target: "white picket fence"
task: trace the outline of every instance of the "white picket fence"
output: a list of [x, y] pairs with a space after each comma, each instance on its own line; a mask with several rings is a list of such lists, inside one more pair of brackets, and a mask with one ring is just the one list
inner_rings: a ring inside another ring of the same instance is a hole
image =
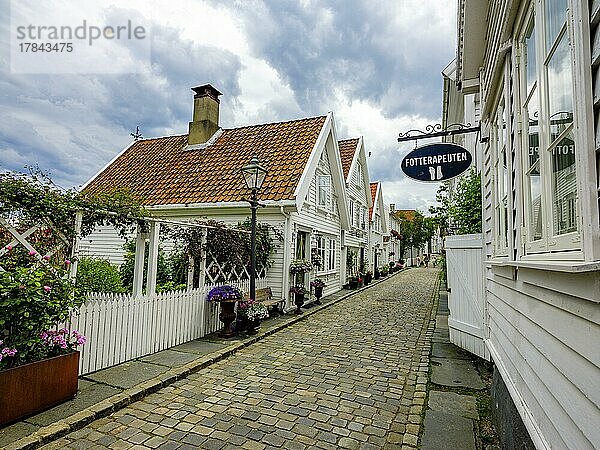
[[[70, 329], [80, 331], [87, 339], [87, 343], [80, 348], [81, 352], [79, 374], [83, 375], [137, 358], [152, 354], [189, 341], [203, 337], [220, 329], [222, 325], [218, 318], [220, 305], [206, 302], [207, 293], [216, 285], [209, 285], [191, 290], [166, 292], [152, 295], [144, 295], [97, 293], [89, 294], [87, 300], [78, 313], [71, 318]], [[235, 284], [243, 291], [249, 291], [249, 280]], [[257, 279], [256, 288], [266, 287], [266, 279]]]

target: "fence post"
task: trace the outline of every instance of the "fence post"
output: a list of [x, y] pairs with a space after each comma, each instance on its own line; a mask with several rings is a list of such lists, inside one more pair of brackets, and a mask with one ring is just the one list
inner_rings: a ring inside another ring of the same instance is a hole
[[189, 255], [188, 256], [188, 263], [187, 284], [187, 288], [188, 290], [193, 289], [194, 285], [194, 273], [195, 275], [194, 268], [195, 260], [193, 256]]
[[202, 289], [204, 288], [206, 276], [206, 261], [207, 257], [206, 244], [206, 234], [208, 233], [208, 229], [204, 229], [202, 233], [201, 242], [201, 250], [199, 266], [199, 288]]
[[71, 258], [70, 275], [69, 275], [71, 279], [75, 279], [76, 277], [78, 265], [80, 237], [82, 221], [83, 214], [81, 210], [75, 213], [75, 226]]
[[148, 258], [148, 270], [146, 291], [148, 295], [153, 295], [156, 291], [157, 271], [159, 242], [160, 226], [160, 222], [152, 222], [150, 225], [150, 238]]
[[142, 230], [139, 224], [137, 227], [136, 243], [135, 260], [134, 266], [133, 287], [133, 293], [134, 297], [142, 294], [143, 288], [143, 283], [145, 251], [145, 235]]

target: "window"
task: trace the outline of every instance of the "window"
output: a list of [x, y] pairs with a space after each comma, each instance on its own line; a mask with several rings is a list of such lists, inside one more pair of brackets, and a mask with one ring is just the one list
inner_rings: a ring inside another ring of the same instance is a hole
[[317, 272], [322, 272], [326, 270], [325, 248], [325, 238], [322, 236], [317, 236], [316, 241], [317, 241], [317, 245], [316, 250], [321, 262], [321, 267], [317, 268]]
[[571, 44], [568, 27], [568, 0], [546, 0], [536, 3], [535, 11], [528, 23], [520, 40], [521, 93], [520, 102], [523, 120], [523, 144], [525, 225], [525, 253], [572, 250], [580, 248], [577, 219], [577, 179], [575, 165], [576, 146], [573, 122], [574, 103]]
[[336, 240], [334, 239], [329, 239], [329, 247], [327, 265], [327, 271], [331, 271], [335, 270], [336, 266]]
[[351, 225], [352, 227], [354, 224], [354, 207], [355, 205], [353, 200], [351, 198], [349, 201], [349, 213]]
[[356, 184], [360, 186], [364, 183], [363, 178], [363, 173], [361, 164], [357, 162], [356, 171]]
[[318, 203], [320, 206], [329, 207], [330, 201], [330, 188], [331, 188], [330, 184], [331, 180], [329, 175], [318, 175]]
[[505, 106], [504, 92], [501, 92], [500, 99], [493, 120], [490, 135], [494, 161], [494, 171], [493, 175], [494, 183], [494, 206], [495, 240], [494, 251], [495, 255], [502, 256], [508, 255], [508, 230], [509, 226], [508, 207], [508, 177], [507, 142], [508, 141], [507, 126], [507, 112]]

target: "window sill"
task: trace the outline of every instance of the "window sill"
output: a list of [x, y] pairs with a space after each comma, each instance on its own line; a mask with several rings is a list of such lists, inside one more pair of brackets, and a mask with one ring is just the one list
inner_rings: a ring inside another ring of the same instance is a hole
[[600, 261], [589, 262], [579, 261], [519, 261], [497, 260], [489, 260], [485, 262], [487, 266], [525, 268], [539, 270], [574, 273], [582, 273], [587, 272], [600, 271]]
[[326, 276], [334, 274], [336, 274], [336, 270], [335, 269], [333, 270], [326, 271], [320, 272], [316, 272], [316, 276], [320, 277], [322, 276]]

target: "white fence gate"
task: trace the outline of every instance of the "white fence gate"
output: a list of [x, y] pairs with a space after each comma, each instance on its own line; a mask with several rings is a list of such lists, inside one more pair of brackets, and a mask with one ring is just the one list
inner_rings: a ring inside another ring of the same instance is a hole
[[450, 312], [448, 323], [451, 342], [464, 349], [489, 361], [490, 356], [485, 343], [487, 336], [487, 309], [483, 260], [484, 262], [483, 245], [481, 234], [450, 236], [446, 238], [447, 277], [448, 285], [448, 304]]
[[[86, 374], [160, 351], [210, 334], [220, 329], [222, 325], [218, 318], [220, 309], [218, 304], [206, 302], [207, 294], [215, 285], [208, 285], [201, 288], [190, 290], [166, 292], [152, 295], [144, 295], [97, 293], [87, 295], [88, 299], [80, 309], [78, 314], [72, 317], [70, 328], [78, 331], [87, 337], [87, 343], [80, 348], [80, 375]], [[249, 290], [249, 281], [235, 284], [243, 291]], [[256, 288], [266, 287], [266, 279], [257, 279]]]

